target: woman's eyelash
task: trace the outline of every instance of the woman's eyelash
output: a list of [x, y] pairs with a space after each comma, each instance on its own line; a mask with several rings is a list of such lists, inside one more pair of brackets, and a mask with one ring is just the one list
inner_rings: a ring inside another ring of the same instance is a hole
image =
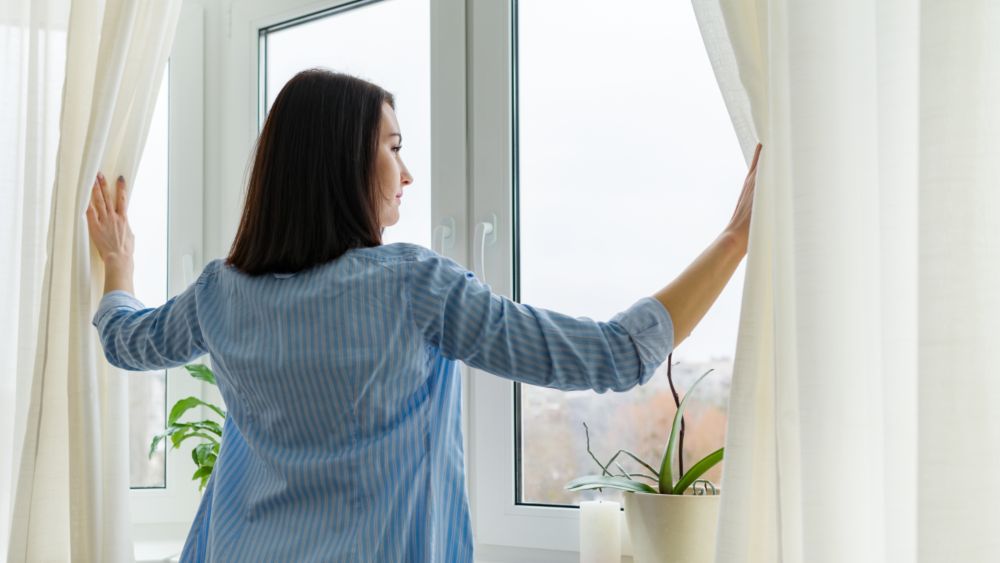
[[394, 152], [398, 152], [402, 149], [402, 145], [400, 145], [392, 148], [392, 149]]

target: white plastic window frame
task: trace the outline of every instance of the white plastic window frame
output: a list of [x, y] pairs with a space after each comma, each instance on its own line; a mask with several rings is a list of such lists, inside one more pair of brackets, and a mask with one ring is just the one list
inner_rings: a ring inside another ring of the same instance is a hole
[[[178, 22], [168, 77], [168, 249], [168, 295], [176, 295], [189, 286], [204, 265], [203, 238], [203, 98], [203, 10], [199, 4], [185, 2]], [[190, 479], [193, 468], [190, 455], [192, 444], [178, 449], [169, 449], [166, 458], [166, 486], [162, 488], [137, 488], [130, 491], [131, 517], [136, 539], [151, 537], [172, 537], [186, 532], [196, 510], [200, 496], [195, 482]], [[191, 378], [182, 367], [167, 371], [167, 408], [186, 396], [205, 396], [201, 383]]]
[[[516, 0], [481, 2], [469, 1], [469, 115], [470, 125], [471, 213], [477, 222], [494, 222], [495, 241], [486, 240], [483, 262], [486, 280], [495, 292], [510, 297], [514, 295], [516, 233], [513, 228], [515, 185], [516, 21]], [[574, 560], [579, 549], [579, 510], [575, 508], [516, 503], [515, 490], [514, 382], [473, 370], [468, 388], [472, 452], [469, 471], [479, 555], [496, 560], [516, 560], [526, 549], [546, 551], [531, 553], [532, 557], [555, 561]], [[621, 513], [622, 555], [631, 556], [631, 543]]]

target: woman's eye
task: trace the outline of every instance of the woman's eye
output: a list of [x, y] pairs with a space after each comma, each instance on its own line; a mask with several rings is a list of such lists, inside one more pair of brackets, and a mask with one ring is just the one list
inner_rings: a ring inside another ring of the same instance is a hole
[[396, 146], [392, 148], [393, 152], [397, 152], [398, 153], [402, 148], [401, 144], [400, 146]]

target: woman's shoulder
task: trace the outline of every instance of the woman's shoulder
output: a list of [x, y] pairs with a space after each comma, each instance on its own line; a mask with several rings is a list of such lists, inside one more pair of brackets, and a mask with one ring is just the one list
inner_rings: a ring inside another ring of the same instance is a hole
[[210, 261], [205, 265], [201, 273], [194, 283], [197, 285], [203, 285], [210, 281], [218, 275], [220, 271], [226, 268], [225, 259], [221, 258], [217, 258]]
[[351, 252], [352, 256], [362, 257], [374, 261], [387, 268], [406, 271], [406, 276], [422, 283], [430, 283], [433, 279], [439, 282], [459, 277], [472, 279], [474, 275], [467, 269], [452, 259], [419, 245], [410, 243], [394, 243], [356, 250]]
[[439, 256], [431, 250], [417, 244], [401, 242], [386, 244], [371, 247], [354, 249], [347, 254], [382, 262], [415, 262]]

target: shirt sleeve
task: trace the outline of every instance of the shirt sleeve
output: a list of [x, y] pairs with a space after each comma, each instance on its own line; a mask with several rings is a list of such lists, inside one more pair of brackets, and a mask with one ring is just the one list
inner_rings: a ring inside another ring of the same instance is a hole
[[565, 390], [624, 391], [647, 381], [673, 349], [673, 324], [668, 312], [659, 301], [650, 297], [643, 298], [607, 322], [597, 322], [587, 318], [577, 318], [515, 302], [495, 294], [471, 273], [449, 259], [427, 251], [413, 264], [407, 285], [413, 318], [428, 343], [438, 347], [444, 356], [506, 378], [530, 384]]
[[158, 308], [147, 308], [131, 294], [122, 290], [111, 291], [102, 297], [92, 323], [97, 328], [106, 359], [113, 366], [132, 371], [148, 371], [164, 369], [185, 364], [207, 353], [207, 349], [197, 317], [197, 292], [205, 277], [204, 272], [197, 282]]

